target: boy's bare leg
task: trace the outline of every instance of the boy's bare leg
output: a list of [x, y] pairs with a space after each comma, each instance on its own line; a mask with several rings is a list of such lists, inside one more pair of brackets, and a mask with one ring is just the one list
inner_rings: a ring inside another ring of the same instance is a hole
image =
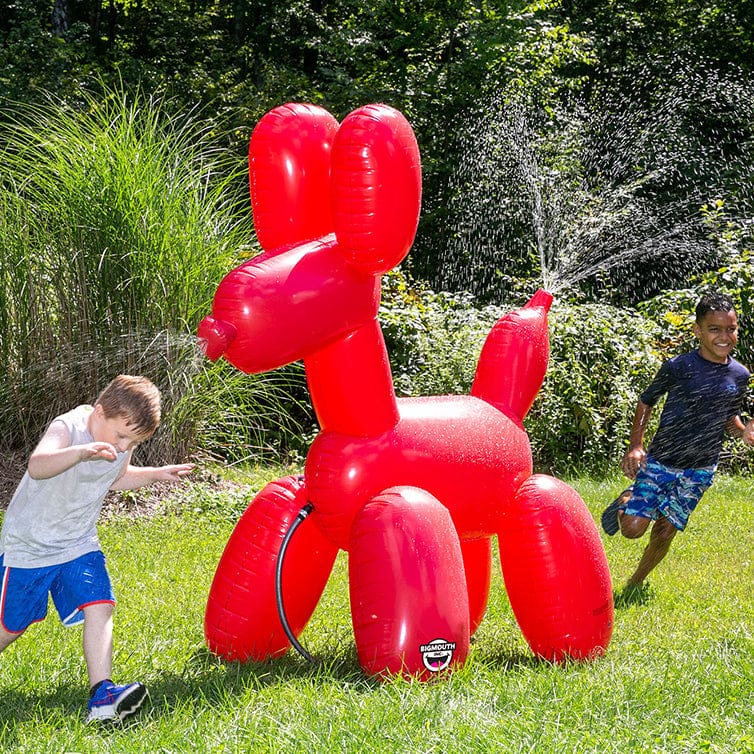
[[642, 537], [652, 522], [652, 519], [644, 517], [632, 515], [628, 515], [619, 510], [618, 517], [620, 531], [623, 536], [630, 539], [634, 539]]
[[22, 634], [18, 633], [11, 633], [0, 627], [0, 653], [16, 639]]
[[84, 608], [83, 650], [89, 679], [90, 688], [101, 681], [111, 678], [112, 670], [113, 635], [113, 605], [106, 603], [101, 603], [88, 606]]
[[666, 517], [660, 516], [655, 522], [650, 533], [650, 538], [635, 572], [628, 580], [627, 584], [631, 586], [640, 586], [649, 574], [665, 557], [670, 547], [672, 541], [678, 530], [673, 525]]

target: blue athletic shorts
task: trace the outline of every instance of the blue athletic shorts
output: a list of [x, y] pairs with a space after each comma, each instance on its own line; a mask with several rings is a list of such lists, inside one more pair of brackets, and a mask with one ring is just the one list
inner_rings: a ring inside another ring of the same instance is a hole
[[680, 469], [665, 466], [651, 457], [647, 457], [646, 467], [641, 467], [632, 486], [633, 490], [631, 497], [623, 510], [625, 514], [656, 520], [662, 514], [681, 532], [685, 529], [690, 515], [696, 507], [703, 494], [711, 486], [716, 467]]
[[21, 633], [33, 623], [43, 621], [47, 614], [49, 594], [64, 625], [73, 626], [84, 621], [83, 608], [93, 604], [106, 603], [115, 604], [115, 598], [106, 565], [105, 556], [101, 551], [95, 551], [63, 564], [38, 568], [17, 568], [4, 566], [4, 556], [0, 553], [0, 622], [8, 633]]

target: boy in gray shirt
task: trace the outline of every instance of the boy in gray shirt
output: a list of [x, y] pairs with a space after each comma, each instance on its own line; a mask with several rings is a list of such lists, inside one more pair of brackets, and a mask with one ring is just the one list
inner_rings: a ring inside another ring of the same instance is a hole
[[135, 712], [143, 703], [147, 690], [141, 682], [117, 686], [110, 680], [112, 665], [112, 617], [115, 598], [95, 527], [107, 491], [135, 489], [159, 481], [176, 482], [193, 470], [193, 464], [141, 467], [130, 464], [133, 448], [156, 432], [160, 419], [160, 395], [155, 385], [145, 377], [119, 375], [102, 391], [94, 405], [82, 405], [54, 419], [30, 457], [27, 469], [11, 500], [0, 533], [0, 652], [32, 625], [46, 618], [49, 595], [66, 627], [83, 623], [83, 648], [91, 692], [88, 707], [88, 720], [121, 720]]

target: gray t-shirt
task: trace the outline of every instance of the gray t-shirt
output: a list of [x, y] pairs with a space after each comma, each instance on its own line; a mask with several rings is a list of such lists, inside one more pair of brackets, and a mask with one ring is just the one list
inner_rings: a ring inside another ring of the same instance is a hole
[[[130, 457], [130, 452], [118, 453], [116, 460], [97, 459], [79, 462], [66, 471], [47, 479], [34, 479], [25, 473], [9, 504], [0, 534], [0, 549], [6, 566], [24, 568], [44, 567], [68, 562], [86, 553], [100, 549], [96, 526], [104, 498]], [[86, 444], [94, 441], [86, 425], [94, 408], [90, 405], [82, 405], [54, 419], [68, 427], [72, 445]]]
[[743, 365], [729, 357], [726, 363], [713, 362], [703, 358], [698, 349], [669, 359], [663, 363], [654, 379], [641, 395], [641, 402], [653, 407], [664, 393], [668, 395], [662, 411], [659, 426], [647, 450], [648, 454], [664, 465], [679, 469], [704, 468], [716, 465], [722, 448], [726, 422], [739, 413], [751, 374]]

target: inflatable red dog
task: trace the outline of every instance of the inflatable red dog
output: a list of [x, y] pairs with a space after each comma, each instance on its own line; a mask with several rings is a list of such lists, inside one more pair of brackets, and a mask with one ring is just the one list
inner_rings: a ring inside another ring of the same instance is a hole
[[[352, 622], [360, 665], [370, 675], [402, 674], [426, 679], [467, 659], [470, 637], [484, 616], [489, 592], [492, 536], [498, 536], [503, 577], [514, 615], [534, 654], [552, 661], [603, 654], [612, 633], [613, 603], [607, 560], [595, 525], [579, 494], [556, 478], [532, 474], [531, 450], [522, 422], [542, 384], [549, 354], [547, 316], [552, 297], [541, 289], [524, 308], [504, 316], [491, 330], [481, 354], [470, 395], [397, 399], [379, 322], [380, 276], [403, 260], [415, 238], [421, 202], [420, 156], [413, 131], [401, 113], [385, 105], [368, 105], [351, 113], [340, 125], [327, 111], [313, 105], [289, 104], [268, 112], [253, 132], [249, 149], [251, 195], [256, 232], [264, 252], [228, 274], [215, 293], [212, 315], [201, 322], [198, 333], [211, 360], [222, 356], [246, 373], [264, 372], [303, 358], [312, 401], [321, 429], [309, 450], [303, 476], [273, 481], [257, 495], [236, 526], [218, 566], [206, 609], [205, 634], [210, 649], [228, 660], [261, 660], [282, 654], [292, 646], [275, 604], [281, 595], [293, 637], [300, 635], [318, 602], [339, 548], [348, 551]], [[281, 579], [276, 581], [276, 563], [287, 532], [308, 503], [314, 508], [284, 554]]]

